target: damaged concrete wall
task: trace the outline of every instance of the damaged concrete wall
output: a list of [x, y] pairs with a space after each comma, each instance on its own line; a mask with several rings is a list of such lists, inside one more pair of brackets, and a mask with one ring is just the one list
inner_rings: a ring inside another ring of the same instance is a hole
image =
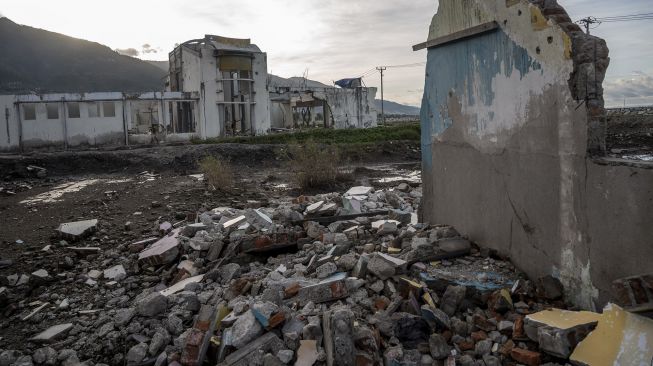
[[377, 88], [362, 88], [350, 89], [330, 88], [324, 89], [324, 93], [316, 93], [316, 97], [326, 100], [330, 108], [334, 128], [338, 129], [355, 128], [369, 128], [377, 126], [377, 113], [374, 100], [377, 92]]
[[[608, 299], [611, 281], [623, 275], [645, 272], [649, 267], [640, 259], [653, 257], [653, 247], [644, 244], [653, 236], [653, 227], [622, 221], [652, 216], [651, 199], [653, 183], [653, 170], [632, 168], [618, 169], [596, 164], [591, 154], [600, 154], [605, 145], [605, 124], [601, 85], [609, 60], [604, 40], [585, 35], [569, 18], [564, 10], [554, 1], [498, 0], [443, 0], [430, 28], [429, 47], [424, 98], [421, 112], [424, 192], [423, 213], [427, 222], [451, 224], [470, 234], [471, 239], [511, 256], [517, 264], [531, 276], [555, 274], [566, 286], [570, 300], [590, 310]], [[616, 262], [613, 257], [602, 257], [622, 244], [632, 250], [624, 262]], [[623, 225], [633, 230], [620, 232], [619, 238], [604, 233], [615, 226]]]

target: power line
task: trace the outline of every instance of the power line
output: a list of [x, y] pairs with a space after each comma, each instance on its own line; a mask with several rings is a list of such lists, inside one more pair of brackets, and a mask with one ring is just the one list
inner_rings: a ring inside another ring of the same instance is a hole
[[[638, 14], [634, 14], [617, 16], [611, 16], [600, 18], [592, 17], [592, 16], [581, 19], [576, 23], [581, 24], [585, 27], [587, 34], [590, 34], [590, 29], [594, 29], [603, 23], [625, 22], [636, 21], [649, 20], [653, 20], [653, 13], [642, 13]], [[590, 27], [595, 24], [597, 26]]]

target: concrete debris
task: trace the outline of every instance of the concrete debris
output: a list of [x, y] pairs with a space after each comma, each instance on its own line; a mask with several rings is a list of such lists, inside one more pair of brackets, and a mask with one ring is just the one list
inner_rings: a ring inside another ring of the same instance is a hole
[[87, 220], [74, 222], [64, 223], [60, 224], [56, 231], [61, 238], [72, 241], [76, 241], [81, 239], [91, 234], [97, 230], [98, 221], [96, 218], [91, 220]]
[[53, 342], [65, 336], [73, 327], [73, 323], [68, 323], [62, 324], [52, 326], [31, 338], [30, 340], [35, 342], [44, 343], [48, 343]]
[[[266, 203], [257, 200], [237, 208], [226, 207], [153, 220], [152, 229], [136, 236], [136, 226], [128, 232], [129, 239], [108, 246], [68, 247], [67, 243], [53, 246], [52, 250], [68, 248], [66, 258], [31, 273], [10, 273], [0, 278], [0, 310], [12, 320], [22, 321], [35, 343], [50, 343], [48, 347], [33, 347], [30, 354], [0, 350], [0, 366], [30, 357], [30, 362], [42, 365], [104, 364], [197, 366], [204, 364], [227, 365], [482, 365], [543, 364], [568, 359], [591, 364], [593, 355], [586, 351], [605, 342], [607, 325], [619, 326], [621, 336], [608, 338], [628, 349], [631, 355], [601, 354], [625, 364], [647, 355], [646, 350], [635, 350], [634, 337], [653, 335], [647, 322], [613, 306], [602, 314], [564, 310], [564, 290], [560, 282], [551, 275], [531, 282], [509, 262], [498, 259], [448, 226], [435, 226], [415, 222], [422, 190], [403, 183], [394, 190], [375, 190], [370, 187], [353, 187], [344, 195], [333, 193], [295, 199], [279, 198]], [[637, 289], [648, 288], [644, 277], [627, 281], [630, 292], [624, 292], [631, 305], [645, 304]], [[39, 326], [61, 318], [68, 322], [43, 330]], [[19, 296], [32, 290], [39, 298], [27, 302]], [[69, 292], [49, 291], [53, 284], [76, 290]]]

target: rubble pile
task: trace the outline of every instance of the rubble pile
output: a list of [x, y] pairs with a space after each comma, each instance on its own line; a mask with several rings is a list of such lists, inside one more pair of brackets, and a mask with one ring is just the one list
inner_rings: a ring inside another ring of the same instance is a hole
[[97, 219], [63, 224], [56, 230], [68, 255], [50, 271], [43, 269], [31, 273], [6, 276], [0, 289], [1, 329], [6, 329], [10, 323], [21, 322], [28, 339], [20, 348], [0, 350], [0, 366], [101, 364], [118, 365], [303, 365], [515, 365], [564, 364], [578, 343], [593, 330], [600, 319], [593, 313], [584, 314], [583, 319], [555, 326], [540, 312], [553, 308], [564, 308], [562, 284], [551, 276], [530, 282], [510, 264], [489, 250], [475, 246], [452, 227], [423, 225], [416, 220], [422, 189], [403, 182], [394, 188], [376, 191], [370, 187], [354, 187], [347, 192], [271, 200], [266, 208], [253, 201], [244, 209], [221, 207], [191, 215], [178, 222], [159, 221], [156, 225], [157, 235], [133, 242], [119, 243], [107, 250], [79, 244], [103, 234]]

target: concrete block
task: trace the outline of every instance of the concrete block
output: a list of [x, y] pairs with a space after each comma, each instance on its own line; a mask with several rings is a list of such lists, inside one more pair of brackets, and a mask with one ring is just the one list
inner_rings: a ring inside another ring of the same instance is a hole
[[596, 326], [601, 316], [598, 313], [583, 311], [576, 312], [557, 309], [550, 309], [526, 316], [524, 320], [524, 328], [528, 337], [539, 343], [542, 351], [560, 358], [566, 359], [570, 356], [577, 344], [585, 338]]
[[175, 260], [179, 253], [179, 239], [174, 235], [169, 235], [156, 242], [139, 254], [138, 259], [139, 263], [154, 266], [167, 264]]
[[269, 353], [275, 354], [285, 348], [283, 341], [273, 332], [269, 332], [262, 336], [247, 344], [242, 346], [239, 350], [226, 357], [224, 363], [228, 366], [247, 366], [259, 363], [251, 359], [251, 357], [255, 357], [260, 351], [262, 354]]
[[354, 315], [350, 309], [342, 307], [337, 309], [332, 312], [331, 321], [331, 325], [333, 345], [333, 359], [335, 365], [354, 366], [355, 352], [356, 351], [353, 339]]
[[311, 301], [314, 303], [319, 303], [337, 300], [349, 296], [349, 292], [346, 283], [346, 273], [338, 273], [317, 284], [303, 287], [299, 290], [298, 294], [301, 304], [304, 305]]
[[138, 301], [136, 306], [138, 314], [142, 316], [151, 317], [158, 315], [166, 311], [167, 307], [167, 297], [158, 292], [153, 292]]
[[367, 265], [367, 270], [379, 278], [385, 280], [397, 274], [403, 273], [406, 268], [407, 262], [401, 259], [377, 252], [372, 255]]
[[64, 223], [60, 224], [56, 231], [59, 235], [61, 237], [67, 240], [74, 241], [81, 239], [91, 234], [96, 231], [98, 222], [97, 218], [90, 220], [86, 220], [74, 222]]
[[360, 186], [356, 186], [351, 188], [345, 193], [345, 196], [363, 196], [368, 195], [372, 192], [373, 188], [372, 187]]

